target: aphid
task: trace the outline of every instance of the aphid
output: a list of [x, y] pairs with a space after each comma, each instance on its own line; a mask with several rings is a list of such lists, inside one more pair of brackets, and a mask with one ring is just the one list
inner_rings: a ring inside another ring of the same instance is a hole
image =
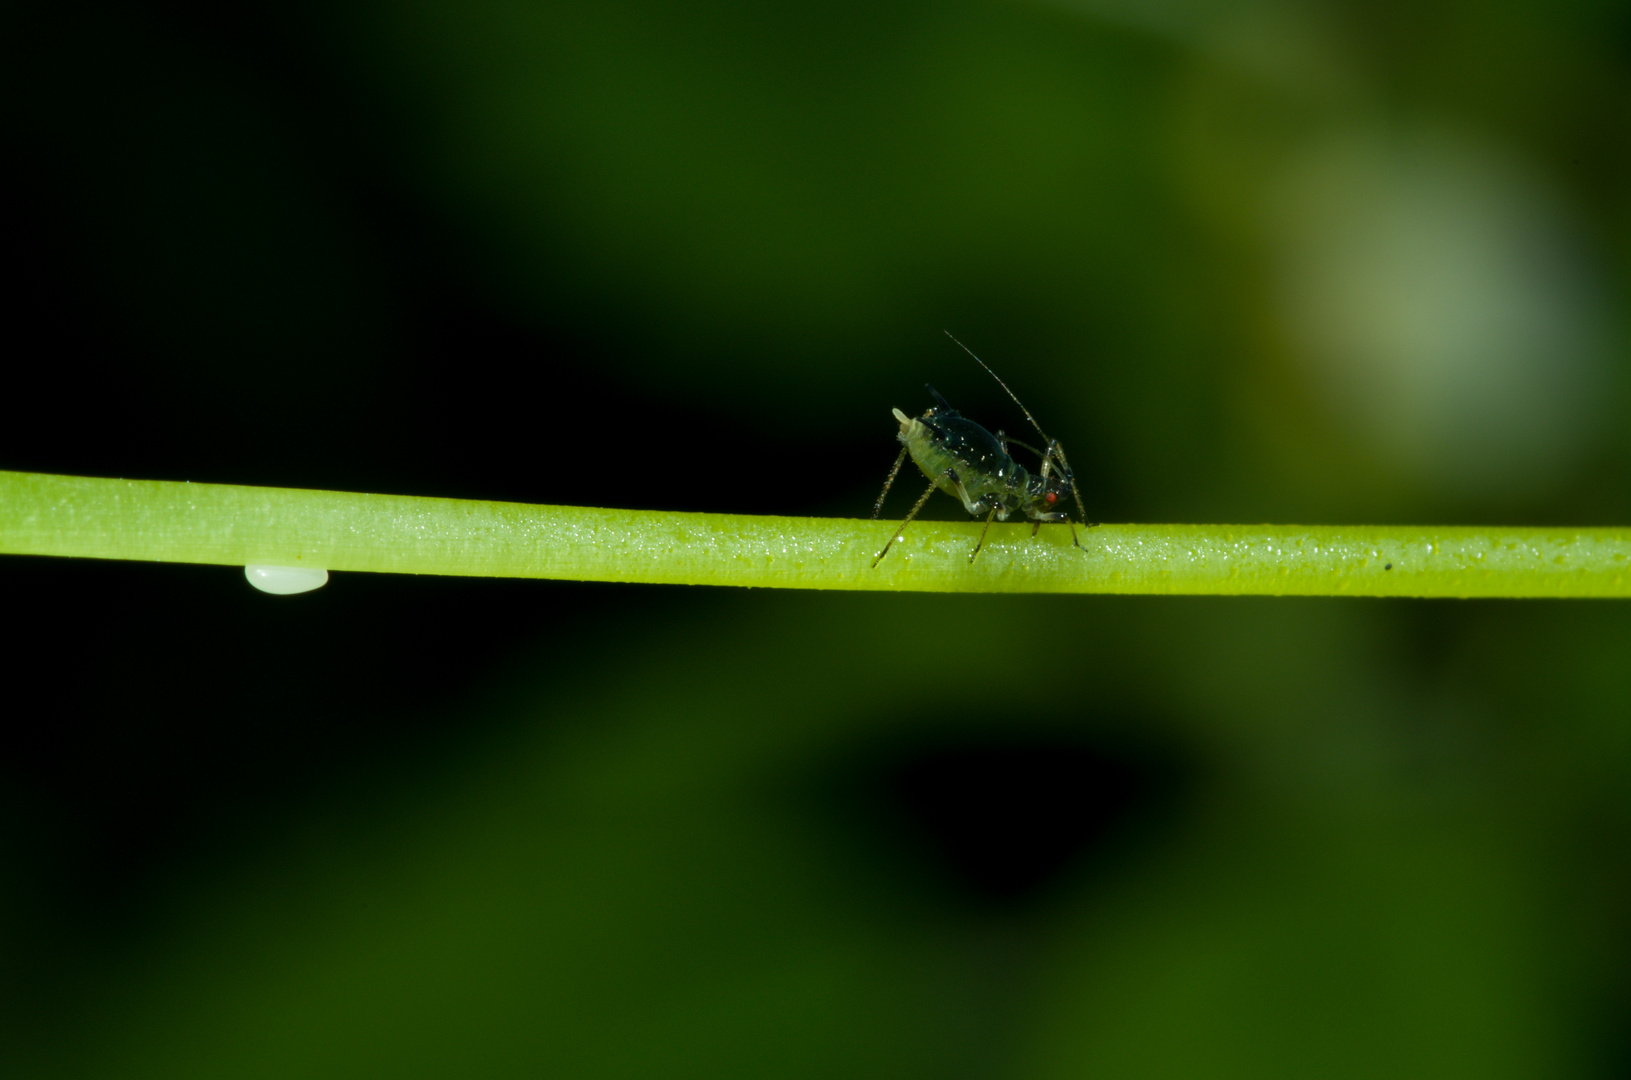
[[[1079, 491], [1059, 441], [1050, 439], [1018, 398], [980, 358], [947, 331], [947, 336], [991, 374], [1029, 420], [1047, 448], [1040, 451], [999, 431], [994, 434], [955, 411], [932, 386], [925, 386], [937, 404], [915, 419], [894, 408], [903, 448], [890, 471], [871, 515], [876, 519], [908, 453], [931, 483], [871, 563], [874, 569], [937, 488], [958, 499], [973, 518], [985, 514], [985, 525], [969, 558], [971, 564], [979, 552], [993, 518], [1006, 521], [1012, 512], [1022, 511], [1033, 520], [1033, 538], [1043, 521], [1069, 523], [1073, 540], [1080, 549], [1072, 518], [1059, 507], [1067, 492], [1073, 496], [1085, 527], [1089, 527]], [[1009, 457], [1009, 446], [1018, 446], [1041, 457], [1040, 471], [1033, 475]]]

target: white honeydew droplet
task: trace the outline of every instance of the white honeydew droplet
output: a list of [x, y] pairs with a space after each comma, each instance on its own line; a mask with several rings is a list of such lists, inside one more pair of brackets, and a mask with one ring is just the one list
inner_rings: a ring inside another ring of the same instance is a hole
[[328, 571], [322, 568], [255, 565], [246, 565], [244, 571], [246, 579], [256, 590], [275, 595], [290, 595], [308, 592], [324, 586], [328, 580]]

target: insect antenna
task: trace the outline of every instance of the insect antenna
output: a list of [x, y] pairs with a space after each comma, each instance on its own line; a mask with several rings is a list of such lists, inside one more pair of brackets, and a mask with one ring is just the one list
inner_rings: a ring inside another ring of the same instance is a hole
[[1012, 446], [1016, 446], [1037, 455], [1040, 459], [1047, 456], [1045, 452], [1029, 444], [1013, 438], [1010, 436], [1006, 436], [1008, 443]]
[[1045, 444], [1051, 444], [1052, 440], [1047, 436], [1034, 417], [1012, 391], [995, 372], [968, 347], [953, 335], [950, 331], [945, 330], [946, 336], [960, 347], [995, 379], [1008, 395], [1012, 399], [1036, 430]]
[[1089, 524], [1086, 520], [1085, 509], [1073, 473], [1065, 459], [1063, 451], [1057, 442], [1049, 438], [1029, 411], [1000, 377], [966, 345], [959, 340], [948, 329], [943, 332], [993, 377], [1020, 409], [1035, 429], [1048, 449], [1043, 455], [1045, 468], [1047, 459], [1051, 456], [1058, 459], [1063, 475], [1069, 480], [1073, 496], [1085, 525]]

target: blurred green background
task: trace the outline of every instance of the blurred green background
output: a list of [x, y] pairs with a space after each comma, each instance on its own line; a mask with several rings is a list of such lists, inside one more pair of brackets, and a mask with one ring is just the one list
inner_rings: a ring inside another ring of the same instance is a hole
[[[1623, 524], [1631, 517], [1627, 288], [1631, 273], [1631, 9], [1603, 3], [1261, 3], [1200, 0], [910, 4], [553, 3], [269, 4], [252, 2], [0, 6], [7, 276], [0, 468], [686, 510], [865, 515], [895, 451], [889, 408], [923, 409], [928, 379], [971, 417], [1018, 432], [1024, 418], [940, 333], [949, 327], [984, 356], [1071, 453], [1091, 514], [1103, 521]], [[1615, 604], [855, 596], [346, 576], [303, 598], [255, 595], [235, 570], [0, 560], [8, 625], [0, 814], [0, 1064], [8, 1076], [1621, 1076], [1631, 1069], [1631, 609]]]

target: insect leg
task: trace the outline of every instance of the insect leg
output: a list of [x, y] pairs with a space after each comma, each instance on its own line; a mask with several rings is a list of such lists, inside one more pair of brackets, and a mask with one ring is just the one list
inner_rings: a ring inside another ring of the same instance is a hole
[[1045, 522], [1054, 523], [1063, 522], [1070, 526], [1073, 542], [1079, 549], [1081, 545], [1075, 530], [1074, 522], [1067, 513], [1060, 512], [1037, 515], [1033, 517], [1033, 526], [1032, 539], [1036, 537], [1041, 524]]
[[874, 569], [879, 561], [884, 557], [897, 536], [901, 535], [905, 528], [915, 517], [935, 491], [940, 481], [955, 474], [953, 469], [949, 468], [930, 482], [929, 486], [913, 507], [899, 527], [893, 531], [889, 540], [875, 557], [871, 565]]
[[1056, 440], [1050, 440], [1043, 458], [1042, 472], [1046, 475], [1052, 463], [1056, 462], [1060, 473], [1068, 473], [1068, 467], [1065, 463], [1062, 448]]
[[1085, 512], [1085, 507], [1081, 498], [1079, 488], [1069, 467], [1062, 446], [1054, 439], [1049, 446], [1050, 452], [1056, 455], [1060, 463], [1062, 474], [1069, 480], [1073, 496], [1084, 524], [1084, 528], [1094, 528], [1094, 523], [1090, 522]]
[[882, 491], [875, 504], [870, 518], [876, 520], [880, 512], [888, 492], [896, 478], [908, 453], [908, 449], [904, 446], [887, 476]]
[[975, 547], [968, 557], [971, 564], [981, 549], [990, 525], [997, 512], [998, 506], [993, 506], [985, 521], [984, 526]]

